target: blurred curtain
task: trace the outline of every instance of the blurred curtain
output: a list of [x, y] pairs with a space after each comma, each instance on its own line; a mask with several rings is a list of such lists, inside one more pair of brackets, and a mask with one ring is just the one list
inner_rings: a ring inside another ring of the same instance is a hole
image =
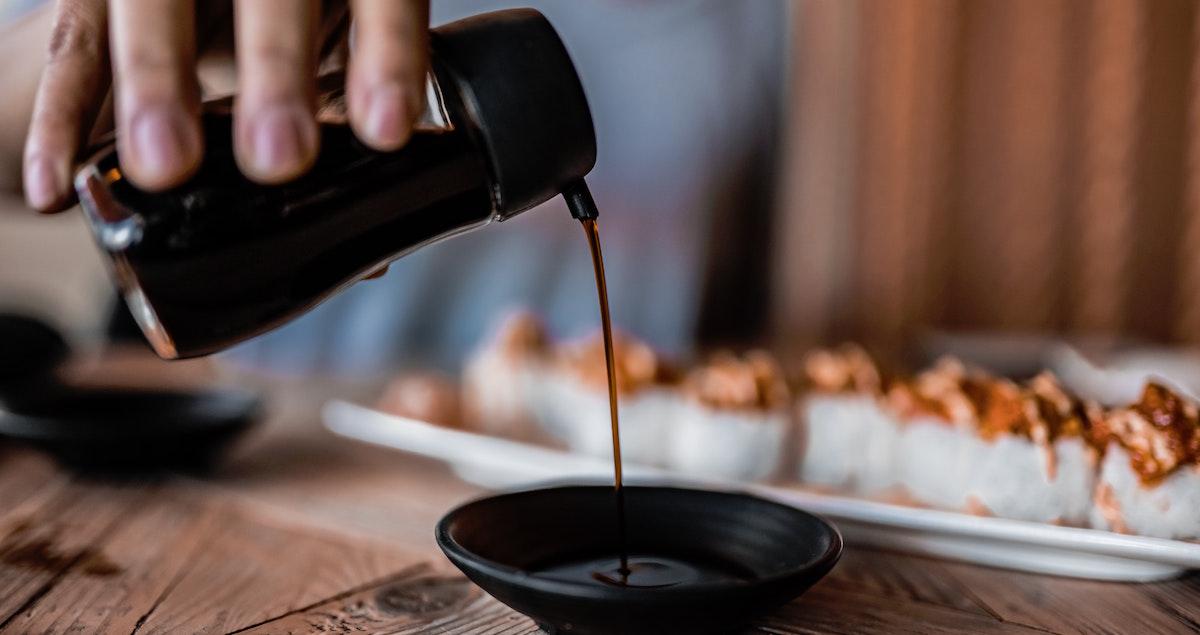
[[772, 329], [785, 350], [851, 337], [891, 351], [926, 329], [997, 330], [1123, 336], [1200, 345], [1200, 76], [1197, 2], [1188, 0], [810, 0], [796, 6], [781, 178], [773, 248]]

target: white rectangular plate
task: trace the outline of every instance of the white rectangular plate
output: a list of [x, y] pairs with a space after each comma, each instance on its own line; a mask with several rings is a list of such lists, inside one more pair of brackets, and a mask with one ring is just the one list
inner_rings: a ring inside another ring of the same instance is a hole
[[[631, 483], [666, 482], [704, 488], [741, 490], [825, 516], [837, 525], [848, 545], [869, 545], [998, 567], [1067, 576], [1118, 581], [1151, 581], [1171, 578], [1200, 565], [1200, 543], [1124, 535], [1106, 531], [1066, 527], [906, 506], [815, 492], [793, 486], [687, 480], [666, 470], [628, 465], [625, 475]], [[324, 425], [338, 435], [444, 461], [461, 479], [489, 489], [521, 488], [549, 481], [611, 481], [612, 464], [608, 461], [516, 441], [447, 428], [387, 414], [347, 402], [332, 401], [323, 410]]]

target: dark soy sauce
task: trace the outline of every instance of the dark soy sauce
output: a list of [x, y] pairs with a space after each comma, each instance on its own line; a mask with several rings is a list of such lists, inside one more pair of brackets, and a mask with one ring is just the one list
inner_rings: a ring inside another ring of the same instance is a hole
[[617, 385], [611, 323], [604, 266], [596, 218], [581, 220], [587, 238], [594, 270], [599, 302], [607, 375], [614, 471], [614, 489], [616, 501], [619, 543], [619, 564], [613, 577], [596, 578], [603, 581], [624, 585], [628, 584], [631, 573], [627, 552], [625, 510], [621, 453], [619, 431], [619, 419]]
[[650, 556], [630, 555], [624, 558], [590, 558], [564, 562], [540, 569], [539, 576], [550, 579], [573, 582], [599, 582], [604, 584], [634, 588], [662, 588], [680, 585], [723, 581], [734, 582], [745, 582], [753, 577], [736, 567], [710, 561], [700, 563], [662, 556]]
[[599, 303], [607, 375], [613, 455], [617, 532], [617, 558], [613, 556], [570, 559], [537, 569], [538, 575], [559, 580], [602, 584], [633, 588], [660, 588], [685, 584], [749, 580], [754, 576], [735, 567], [715, 561], [683, 560], [659, 554], [630, 554], [628, 548], [619, 425], [618, 395], [610, 310], [595, 205], [584, 183], [580, 181], [564, 189], [564, 195], [573, 216], [580, 220], [586, 235], [593, 265]]

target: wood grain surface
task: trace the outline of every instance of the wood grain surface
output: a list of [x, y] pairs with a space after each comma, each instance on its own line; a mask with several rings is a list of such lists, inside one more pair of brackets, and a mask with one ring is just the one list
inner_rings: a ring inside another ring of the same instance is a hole
[[[448, 508], [481, 493], [436, 463], [336, 438], [319, 428], [318, 406], [330, 396], [370, 399], [369, 389], [273, 380], [262, 387], [272, 395], [272, 415], [234, 451], [219, 471], [201, 477], [174, 476], [142, 481], [105, 482], [67, 473], [31, 450], [0, 444], [0, 635], [36, 633], [252, 633], [439, 633], [469, 635], [523, 635], [539, 632], [533, 622], [507, 609], [462, 577], [442, 558], [433, 543], [432, 526]], [[750, 633], [1179, 633], [1200, 632], [1200, 576], [1142, 585], [1093, 582], [1019, 573], [850, 546], [838, 567], [807, 594], [746, 630]]]

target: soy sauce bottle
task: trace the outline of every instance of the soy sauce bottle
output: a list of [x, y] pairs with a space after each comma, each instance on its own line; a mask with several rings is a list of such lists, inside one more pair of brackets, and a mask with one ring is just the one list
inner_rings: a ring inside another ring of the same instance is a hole
[[[208, 112], [202, 119], [206, 151], [201, 167], [186, 184], [164, 192], [144, 192], [124, 178], [115, 146], [108, 144], [81, 167], [74, 182], [97, 242], [111, 260], [113, 276], [142, 331], [161, 358], [186, 358], [213, 353], [286, 323], [394, 259], [429, 243], [514, 216], [568, 189], [576, 192], [595, 163], [595, 134], [586, 98], [568, 53], [552, 26], [539, 12], [523, 9], [483, 14], [434, 29], [426, 123], [401, 150], [379, 153], [358, 142], [347, 124], [336, 117], [321, 123], [321, 151], [312, 170], [297, 180], [281, 185], [259, 185], [240, 175], [233, 157], [231, 116], [226, 112]], [[326, 104], [338, 104], [339, 94], [326, 94]]]

